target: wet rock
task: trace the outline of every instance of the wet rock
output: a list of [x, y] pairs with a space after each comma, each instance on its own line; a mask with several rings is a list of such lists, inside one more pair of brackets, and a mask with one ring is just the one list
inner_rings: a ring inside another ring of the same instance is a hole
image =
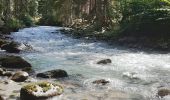
[[1, 95], [0, 96], [0, 100], [5, 100]]
[[56, 70], [49, 71], [41, 73], [39, 73], [38, 72], [37, 77], [46, 78], [59, 78], [68, 77], [68, 75], [66, 71], [60, 69], [56, 69]]
[[1, 68], [0, 69], [0, 76], [3, 76], [5, 72], [5, 70]]
[[4, 72], [3, 76], [11, 77], [13, 74], [12, 72], [8, 71], [6, 72]]
[[100, 79], [102, 80], [98, 80], [91, 82], [94, 84], [98, 84], [105, 85], [111, 82], [104, 80], [106, 79]]
[[3, 45], [8, 43], [9, 42], [3, 39], [0, 39], [0, 47]]
[[13, 75], [14, 74], [10, 71], [5, 70], [7, 69], [0, 68], [0, 76], [5, 76], [9, 77]]
[[158, 90], [158, 96], [163, 97], [169, 95], [170, 95], [170, 90], [168, 89], [162, 89]]
[[63, 92], [63, 87], [61, 85], [47, 82], [41, 82], [43, 83], [38, 83], [30, 84], [21, 88], [20, 95], [20, 99], [23, 100], [46, 100], [46, 99], [61, 95]]
[[19, 47], [18, 48], [19, 50], [26, 51], [33, 51], [33, 47], [30, 45], [26, 43], [21, 43]]
[[2, 50], [6, 50], [6, 52], [11, 53], [19, 53], [21, 50], [18, 48], [20, 44], [16, 42], [12, 42], [4, 44], [1, 46], [1, 48]]
[[6, 57], [1, 57], [0, 60], [1, 67], [2, 66], [5, 68], [22, 68], [20, 69], [24, 68], [31, 67], [31, 64], [30, 64], [26, 61], [20, 57], [18, 56], [4, 56]]
[[112, 63], [111, 59], [103, 59], [105, 60], [101, 60], [96, 63], [98, 64], [107, 64]]
[[23, 71], [18, 71], [20, 72], [17, 72], [13, 75], [11, 79], [16, 82], [24, 82], [26, 79], [27, 81], [27, 79], [29, 75], [28, 73]]

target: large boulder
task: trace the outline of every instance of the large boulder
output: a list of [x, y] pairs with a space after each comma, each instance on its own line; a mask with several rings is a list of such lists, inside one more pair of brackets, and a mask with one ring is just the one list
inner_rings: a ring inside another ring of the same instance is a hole
[[11, 42], [9, 43], [3, 44], [1, 47], [2, 50], [6, 50], [6, 52], [11, 53], [19, 53], [21, 51], [18, 47], [20, 46], [20, 44], [16, 42]]
[[43, 83], [38, 83], [30, 84], [21, 88], [20, 95], [20, 99], [23, 100], [46, 100], [46, 99], [61, 95], [63, 92], [63, 87], [61, 85], [47, 82], [41, 82]]
[[107, 64], [112, 63], [111, 59], [105, 59], [98, 61], [97, 64]]
[[21, 71], [16, 72], [12, 77], [11, 80], [15, 81], [16, 82], [23, 82], [28, 79], [29, 75], [27, 72]]
[[0, 64], [2, 67], [9, 68], [18, 68], [16, 69], [21, 68], [21, 69], [24, 68], [31, 67], [31, 64], [30, 64], [22, 58], [18, 56], [6, 56], [4, 57], [0, 57]]
[[66, 71], [59, 69], [55, 69], [57, 70], [46, 71], [48, 72], [39, 73], [38, 72], [37, 77], [46, 78], [59, 78], [68, 77], [68, 75]]

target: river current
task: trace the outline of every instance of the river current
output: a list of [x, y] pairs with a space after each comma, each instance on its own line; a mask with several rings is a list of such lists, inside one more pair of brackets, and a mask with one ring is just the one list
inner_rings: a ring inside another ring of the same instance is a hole
[[[71, 81], [78, 83], [80, 86], [76, 88], [70, 89], [65, 91], [65, 94], [59, 97], [59, 100], [121, 100], [160, 100], [157, 96], [158, 89], [162, 88], [166, 88], [170, 87], [170, 54], [153, 53], [149, 53], [141, 51], [133, 50], [114, 45], [109, 45], [105, 43], [100, 42], [96, 42], [84, 39], [75, 39], [60, 33], [59, 29], [62, 29], [59, 27], [44, 26], [35, 27], [22, 29], [17, 32], [11, 33], [14, 40], [22, 43], [30, 45], [33, 47], [33, 51], [27, 52], [22, 52], [20, 55], [33, 65], [33, 69], [37, 72], [41, 72], [56, 69], [63, 69], [67, 71], [69, 75]], [[99, 79], [103, 79], [108, 80], [111, 82], [104, 86], [100, 86], [92, 84], [92, 82]], [[105, 65], [98, 65], [96, 62], [103, 59], [111, 59], [113, 63]], [[170, 97], [166, 97], [161, 99], [162, 100], [170, 100]]]

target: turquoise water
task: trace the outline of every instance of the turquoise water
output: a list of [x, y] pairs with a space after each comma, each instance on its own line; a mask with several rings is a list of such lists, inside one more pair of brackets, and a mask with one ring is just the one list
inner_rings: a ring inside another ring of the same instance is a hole
[[[110, 91], [115, 91], [113, 90], [121, 91], [125, 93], [134, 95], [129, 98], [131, 99], [123, 98], [125, 100], [160, 100], [156, 96], [157, 91], [161, 87], [170, 87], [170, 54], [164, 54], [154, 53], [150, 54], [140, 51], [135, 52], [129, 49], [115, 46], [110, 46], [104, 43], [98, 42], [94, 42], [82, 39], [74, 39], [71, 37], [66, 36], [62, 34], [57, 30], [61, 29], [60, 27], [40, 26], [39, 27], [27, 28], [23, 29], [18, 32], [13, 33], [12, 36], [16, 41], [23, 43], [27, 43], [33, 47], [33, 51], [27, 52], [22, 52], [20, 55], [32, 64], [35, 71], [40, 72], [46, 71], [54, 69], [63, 69], [67, 71], [70, 76], [81, 75], [83, 77], [76, 77], [80, 83], [85, 89], [79, 89], [75, 90], [83, 94], [87, 94], [87, 98], [91, 98], [94, 100], [114, 100], [111, 97], [107, 96], [100, 99], [96, 99], [95, 97], [90, 95], [94, 91], [98, 93], [102, 96], [101, 90], [102, 91], [108, 91], [104, 94], [109, 95], [113, 92], [107, 92]], [[101, 89], [92, 85], [92, 82], [97, 79], [105, 79], [111, 82], [103, 88]], [[112, 64], [104, 65], [97, 65], [96, 62], [106, 58], [112, 59]], [[80, 100], [80, 95], [71, 95], [72, 98], [62, 97], [62, 100]], [[122, 99], [114, 99], [116, 100], [122, 100]]]

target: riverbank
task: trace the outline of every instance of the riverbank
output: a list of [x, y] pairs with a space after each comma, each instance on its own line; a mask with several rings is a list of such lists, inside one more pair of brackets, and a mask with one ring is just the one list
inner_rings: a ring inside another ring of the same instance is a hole
[[74, 27], [70, 30], [62, 30], [62, 33], [66, 34], [73, 37], [74, 38], [83, 38], [89, 40], [100, 41], [107, 42], [109, 45], [116, 44], [120, 46], [127, 47], [133, 49], [137, 49], [150, 52], [157, 52], [168, 53], [170, 50], [170, 41], [168, 37], [162, 36], [138, 36], [128, 35], [124, 35], [118, 32], [110, 31], [108, 31], [98, 32], [91, 29], [75, 28]]

